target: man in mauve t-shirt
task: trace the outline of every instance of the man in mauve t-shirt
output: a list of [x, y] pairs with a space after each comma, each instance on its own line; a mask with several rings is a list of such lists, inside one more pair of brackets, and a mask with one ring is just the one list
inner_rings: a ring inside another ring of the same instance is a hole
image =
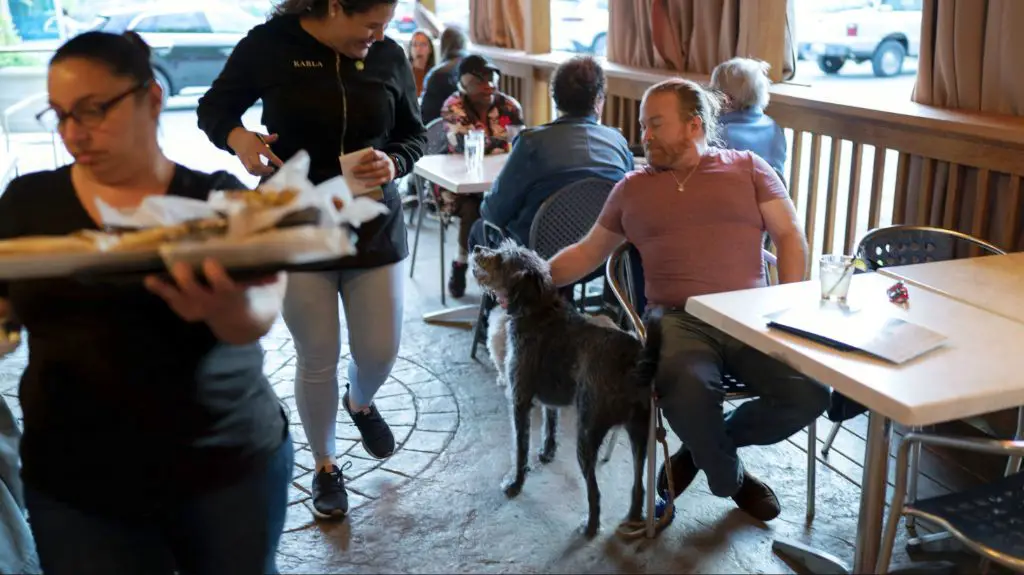
[[[572, 284], [600, 265], [626, 240], [634, 244], [641, 254], [648, 305], [663, 308], [661, 361], [656, 381], [660, 405], [670, 425], [684, 445], [670, 460], [677, 495], [688, 487], [702, 469], [713, 494], [733, 498], [739, 507], [756, 518], [766, 522], [780, 514], [779, 502], [773, 491], [744, 468], [737, 454], [737, 447], [778, 443], [814, 421], [827, 407], [829, 395], [827, 388], [683, 311], [690, 296], [753, 288], [766, 285], [761, 248], [765, 231], [778, 248], [778, 276], [782, 283], [804, 280], [808, 246], [784, 185], [766, 161], [751, 152], [720, 149], [706, 144], [714, 140], [719, 104], [696, 83], [674, 77], [648, 89], [641, 105], [643, 140], [650, 167], [627, 175], [612, 191], [595, 226], [584, 239], [560, 252], [550, 261], [552, 277], [558, 286]], [[722, 373], [728, 373], [742, 380], [758, 397], [723, 416]], [[657, 477], [659, 493], [668, 487], [664, 468]]]

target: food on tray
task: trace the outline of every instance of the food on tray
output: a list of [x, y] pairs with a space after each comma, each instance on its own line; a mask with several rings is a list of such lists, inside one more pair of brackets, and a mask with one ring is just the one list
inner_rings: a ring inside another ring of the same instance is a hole
[[274, 208], [285, 207], [292, 203], [297, 197], [299, 192], [293, 188], [288, 188], [281, 190], [243, 190], [229, 191], [225, 192], [225, 196], [229, 199], [243, 201], [248, 208]]
[[0, 241], [0, 256], [57, 253], [86, 253], [98, 251], [99, 247], [96, 237], [88, 234], [81, 233], [65, 236], [29, 236]]
[[171, 242], [190, 241], [199, 241], [213, 237], [223, 236], [227, 229], [227, 223], [225, 219], [214, 219], [196, 220], [170, 226], [165, 226], [128, 232], [120, 234], [116, 243], [112, 246], [110, 251], [154, 250], [163, 244]]

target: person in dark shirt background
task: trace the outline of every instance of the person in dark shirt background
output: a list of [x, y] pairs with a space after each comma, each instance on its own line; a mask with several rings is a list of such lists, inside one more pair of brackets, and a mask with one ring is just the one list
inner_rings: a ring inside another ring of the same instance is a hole
[[456, 71], [461, 59], [467, 55], [466, 47], [467, 39], [463, 31], [455, 27], [448, 27], [441, 33], [440, 44], [442, 62], [429, 71], [424, 81], [424, 88], [421, 99], [421, 111], [422, 121], [427, 124], [436, 119], [441, 117], [441, 110], [446, 100], [457, 91], [458, 81]]
[[[342, 471], [336, 457], [336, 419], [341, 403], [360, 433], [368, 455], [383, 460], [396, 449], [393, 433], [373, 403], [374, 395], [390, 374], [399, 350], [403, 307], [403, 275], [400, 263], [409, 253], [396, 179], [410, 173], [425, 147], [425, 129], [420, 118], [413, 76], [404, 49], [383, 33], [394, 13], [396, 0], [284, 0], [269, 21], [254, 28], [238, 43], [220, 75], [198, 104], [199, 125], [217, 147], [233, 152], [252, 174], [272, 174], [274, 165], [304, 149], [310, 156], [309, 178], [316, 184], [341, 174], [339, 155], [367, 149], [351, 176], [380, 189], [389, 212], [358, 228], [358, 253], [332, 264], [312, 266], [300, 273], [291, 272], [282, 315], [294, 339], [297, 356], [295, 389], [297, 408], [317, 466], [312, 479], [312, 509], [318, 518], [342, 519], [349, 509]], [[338, 364], [341, 353], [339, 293], [344, 307], [351, 355], [346, 392], [339, 398]], [[272, 134], [259, 135], [243, 127], [240, 116], [260, 98], [263, 102], [263, 123]]]
[[[280, 273], [255, 286], [233, 283], [221, 265], [209, 260], [202, 267], [210, 287], [199, 286], [190, 267], [182, 263], [172, 268], [173, 282], [147, 277], [145, 282], [83, 283], [68, 278], [0, 281], [0, 325], [16, 318], [28, 332], [30, 352], [19, 390], [24, 422], [21, 452], [26, 506], [43, 571], [48, 575], [125, 573], [276, 574], [275, 553], [283, 528], [294, 457], [284, 410], [263, 373], [263, 352], [259, 342], [280, 313], [286, 278]], [[150, 65], [150, 50], [138, 36], [87, 31], [57, 49], [48, 72], [49, 105], [39, 116], [57, 129], [75, 163], [15, 178], [0, 197], [0, 239], [65, 235], [100, 228], [99, 200], [117, 209], [134, 209], [146, 196], [165, 195], [204, 199], [213, 190], [245, 187], [227, 172], [204, 174], [173, 163], [160, 150], [156, 133], [163, 95]]]

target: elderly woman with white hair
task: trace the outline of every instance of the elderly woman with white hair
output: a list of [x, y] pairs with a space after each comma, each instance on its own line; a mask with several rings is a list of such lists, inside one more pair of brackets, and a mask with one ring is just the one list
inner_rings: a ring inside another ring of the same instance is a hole
[[769, 102], [770, 81], [768, 77], [769, 63], [747, 58], [733, 58], [718, 65], [712, 72], [710, 86], [724, 96], [725, 103], [723, 113], [719, 116], [722, 144], [727, 148], [754, 152], [768, 162], [784, 181], [783, 172], [787, 156], [787, 146], [783, 131], [764, 111]]

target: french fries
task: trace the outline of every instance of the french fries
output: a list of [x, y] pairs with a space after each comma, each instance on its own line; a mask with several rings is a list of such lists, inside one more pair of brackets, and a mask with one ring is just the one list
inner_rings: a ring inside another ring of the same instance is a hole
[[117, 241], [110, 250], [116, 252], [147, 250], [155, 249], [165, 243], [189, 240], [200, 240], [221, 235], [227, 230], [227, 220], [219, 219], [208, 219], [182, 223], [171, 226], [158, 227], [123, 233], [119, 236]]
[[289, 188], [282, 190], [268, 190], [264, 191], [256, 190], [241, 190], [224, 192], [229, 199], [243, 201], [248, 209], [260, 209], [284, 207], [294, 201], [298, 194], [297, 190]]

